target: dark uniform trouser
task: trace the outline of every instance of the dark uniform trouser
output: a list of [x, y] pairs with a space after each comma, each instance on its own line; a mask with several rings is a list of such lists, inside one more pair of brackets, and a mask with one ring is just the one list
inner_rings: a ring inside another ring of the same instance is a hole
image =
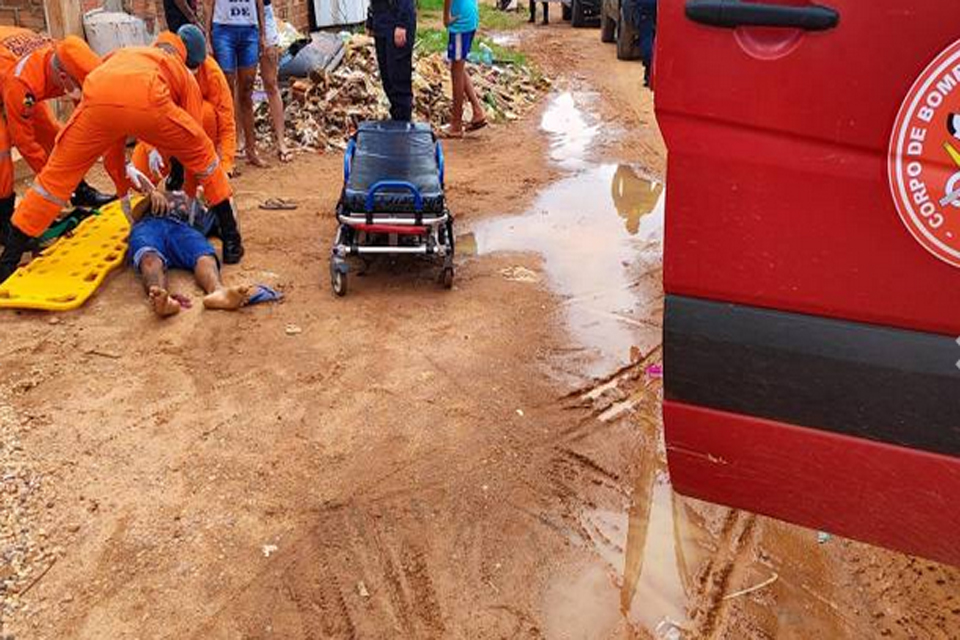
[[413, 105], [412, 76], [412, 66], [413, 44], [415, 40], [415, 29], [407, 29], [407, 45], [402, 48], [396, 47], [392, 33], [388, 36], [375, 36], [377, 59], [383, 86], [391, 106], [390, 111], [392, 119], [398, 121], [411, 121]]

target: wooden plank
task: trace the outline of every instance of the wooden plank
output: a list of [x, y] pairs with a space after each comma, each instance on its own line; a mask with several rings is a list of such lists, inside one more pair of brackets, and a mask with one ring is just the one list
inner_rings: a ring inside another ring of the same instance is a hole
[[83, 38], [83, 28], [81, 7], [79, 0], [43, 0], [48, 31], [53, 38], [62, 38], [68, 35], [77, 35]]

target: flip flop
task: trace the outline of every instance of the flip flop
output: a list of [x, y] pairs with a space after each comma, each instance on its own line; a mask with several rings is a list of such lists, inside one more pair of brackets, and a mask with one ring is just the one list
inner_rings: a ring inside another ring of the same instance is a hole
[[283, 294], [280, 292], [265, 285], [256, 285], [253, 292], [248, 298], [244, 305], [247, 306], [263, 303], [272, 302], [278, 302], [283, 300]]
[[272, 197], [260, 204], [259, 208], [263, 210], [295, 210], [299, 207], [296, 202], [287, 198]]
[[278, 158], [280, 162], [285, 164], [291, 162], [294, 157], [293, 151], [289, 150], [283, 151], [278, 150], [277, 155], [278, 153]]
[[464, 130], [466, 132], [472, 132], [477, 131], [484, 128], [489, 124], [485, 118], [477, 122], [470, 122], [465, 125]]

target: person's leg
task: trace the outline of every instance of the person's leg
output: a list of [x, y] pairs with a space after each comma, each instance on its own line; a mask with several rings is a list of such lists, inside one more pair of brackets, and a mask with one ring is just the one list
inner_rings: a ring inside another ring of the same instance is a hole
[[394, 107], [395, 95], [393, 84], [393, 78], [391, 72], [391, 61], [390, 50], [392, 46], [392, 38], [377, 35], [375, 38], [375, 48], [381, 82], [386, 96], [390, 104], [391, 116], [392, 116]]
[[391, 115], [393, 120], [408, 122], [412, 120], [413, 104], [412, 77], [412, 61], [413, 47], [416, 35], [415, 29], [408, 29], [406, 47], [398, 48], [391, 37], [388, 46], [389, 70], [395, 98], [391, 100]]
[[542, 23], [545, 25], [549, 24], [549, 2], [543, 2], [543, 19]]
[[452, 100], [452, 111], [450, 121], [450, 132], [455, 134], [463, 131], [463, 110], [465, 94], [464, 77], [465, 79], [465, 60], [451, 60]]
[[227, 287], [223, 285], [218, 264], [215, 257], [207, 255], [198, 259], [194, 271], [196, 281], [206, 294], [203, 300], [204, 308], [214, 310], [236, 310], [242, 307], [247, 301], [249, 297], [249, 287], [241, 286]]
[[535, 23], [536, 19], [536, 0], [529, 0], [529, 6], [530, 16], [528, 20], [529, 23]]
[[285, 114], [279, 86], [278, 71], [279, 52], [276, 46], [268, 46], [266, 50], [260, 57], [260, 63], [261, 75], [268, 98], [271, 117], [277, 145], [278, 155], [281, 162], [287, 162], [291, 160], [291, 155], [286, 145], [285, 130]]
[[463, 77], [464, 75], [464, 87], [466, 96], [471, 105], [472, 112], [471, 123], [478, 124], [486, 121], [486, 115], [482, 104], [476, 92], [466, 68], [464, 68]]
[[253, 101], [252, 97], [256, 76], [256, 67], [237, 70], [237, 90], [238, 114], [245, 146], [245, 155], [248, 163], [258, 167], [266, 167], [267, 165], [259, 156], [257, 149], [254, 126]]
[[161, 318], [169, 317], [180, 312], [181, 304], [170, 295], [167, 284], [166, 268], [162, 258], [157, 253], [145, 253], [140, 260], [139, 268], [143, 285], [154, 313]]
[[205, 293], [204, 306], [209, 309], [234, 310], [244, 305], [248, 298], [248, 287], [225, 287], [222, 282], [219, 265], [214, 248], [201, 232], [190, 226], [180, 223], [170, 223], [168, 237], [171, 241], [168, 248], [171, 267], [187, 269], [192, 271], [198, 284]]
[[134, 267], [140, 275], [143, 286], [154, 312], [161, 317], [173, 316], [180, 311], [180, 304], [169, 294], [167, 278], [167, 263], [163, 253], [166, 242], [167, 221], [153, 218], [148, 218], [134, 225], [129, 236], [129, 251]]

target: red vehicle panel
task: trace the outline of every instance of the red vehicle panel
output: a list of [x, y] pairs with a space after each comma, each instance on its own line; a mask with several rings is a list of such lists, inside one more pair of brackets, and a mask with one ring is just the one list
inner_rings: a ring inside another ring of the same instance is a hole
[[[934, 511], [936, 506], [960, 497], [960, 374], [956, 338], [960, 331], [960, 118], [960, 58], [955, 1], [826, 0], [823, 7], [804, 0], [660, 0], [656, 59], [657, 115], [669, 151], [665, 257], [665, 382], [668, 404], [665, 419], [670, 467], [680, 491], [874, 542], [960, 564], [943, 540], [960, 543], [955, 520]], [[796, 507], [770, 496], [770, 485], [745, 490], [729, 474], [750, 478], [764, 468], [793, 487], [809, 486], [813, 495]], [[881, 482], [872, 454], [922, 500], [890, 500], [888, 483]], [[807, 462], [819, 458], [835, 483], [847, 478], [854, 492], [807, 479]], [[704, 464], [722, 444], [725, 456], [745, 461], [733, 468]], [[910, 521], [912, 539], [890, 533], [896, 521]], [[769, 455], [769, 444], [780, 443], [780, 456]]]

